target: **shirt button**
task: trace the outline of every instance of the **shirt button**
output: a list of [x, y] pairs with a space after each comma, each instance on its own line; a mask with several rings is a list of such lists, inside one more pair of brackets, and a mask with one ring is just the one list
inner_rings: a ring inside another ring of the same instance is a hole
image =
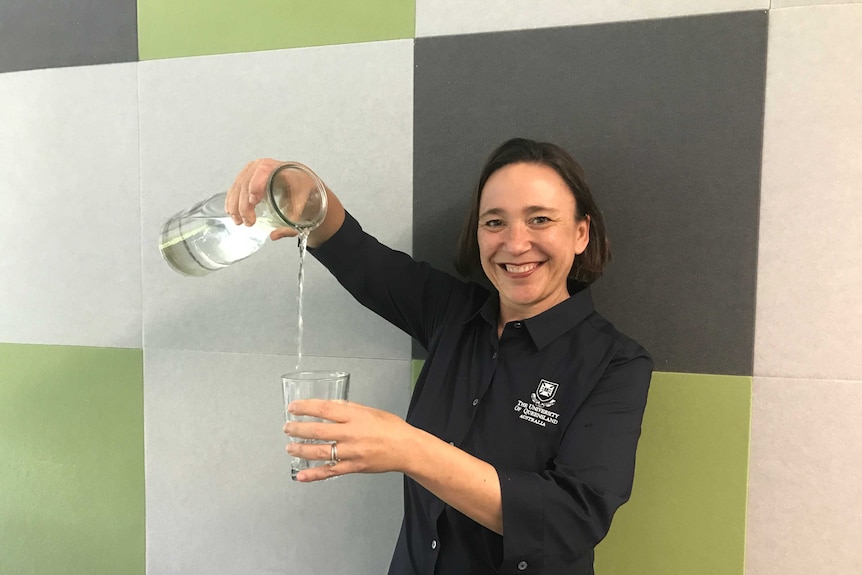
[[437, 545], [437, 541], [436, 540], [432, 540], [431, 546], [432, 550], [436, 549]]
[[474, 399], [472, 403], [472, 404], [474, 407], [478, 405], [479, 401], [478, 399]]
[[497, 359], [498, 355], [498, 354], [496, 351], [492, 353], [491, 358], [492, 359]]
[[513, 325], [513, 327], [517, 328], [521, 328], [522, 325], [521, 322], [515, 322]]
[[453, 446], [455, 445], [454, 442], [450, 441], [449, 443], [448, 441], [449, 445]]
[[517, 566], [518, 570], [523, 571], [527, 569], [528, 565], [529, 564], [525, 561], [520, 561]]

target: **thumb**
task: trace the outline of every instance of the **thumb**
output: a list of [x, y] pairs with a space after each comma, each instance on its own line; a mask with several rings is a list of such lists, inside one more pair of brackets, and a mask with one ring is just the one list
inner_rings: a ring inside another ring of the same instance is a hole
[[270, 234], [270, 240], [275, 241], [287, 237], [295, 237], [299, 234], [295, 229], [288, 227], [283, 227], [273, 230]]

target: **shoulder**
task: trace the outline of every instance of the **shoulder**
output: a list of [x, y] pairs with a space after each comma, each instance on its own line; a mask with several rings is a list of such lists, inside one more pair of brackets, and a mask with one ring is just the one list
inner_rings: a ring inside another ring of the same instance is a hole
[[596, 338], [606, 346], [610, 354], [612, 363], [623, 363], [638, 359], [645, 360], [651, 371], [653, 364], [653, 360], [649, 352], [639, 342], [623, 333], [611, 322], [598, 312], [593, 312], [585, 321], [589, 329], [594, 333]]

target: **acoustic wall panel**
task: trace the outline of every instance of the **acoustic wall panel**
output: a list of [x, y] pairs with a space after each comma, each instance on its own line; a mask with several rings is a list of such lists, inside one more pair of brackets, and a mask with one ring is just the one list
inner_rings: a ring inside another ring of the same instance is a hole
[[422, 38], [416, 40], [414, 191], [414, 255], [451, 271], [453, 247], [482, 163], [494, 147], [510, 137], [523, 136], [556, 142], [569, 150], [581, 162], [605, 216], [616, 258], [594, 288], [598, 309], [653, 353], [658, 370], [751, 375], [767, 19], [762, 11], [685, 18], [528, 31]]
[[41, 575], [48, 573], [84, 573], [96, 575], [143, 575], [145, 530], [144, 497], [142, 350], [31, 345], [0, 343], [0, 530], [0, 574]]
[[773, 0], [771, 3], [773, 8], [798, 7], [820, 5], [830, 5], [847, 4], [860, 3], [861, 0]]
[[59, 2], [48, 0], [6, 0], [0, 4], [0, 73], [21, 70], [137, 61], [138, 55], [136, 0], [93, 0], [70, 2]]
[[709, 13], [767, 9], [771, 6], [769, 0], [663, 0], [659, 1], [639, 0], [625, 2], [617, 1], [590, 0], [575, 2], [564, 0], [507, 0], [490, 5], [480, 0], [416, 0], [416, 36], [427, 36], [552, 27], [603, 22], [637, 20]]
[[777, 377], [859, 379], [862, 374], [862, 354], [858, 353], [862, 336], [862, 229], [857, 222], [861, 206], [859, 183], [862, 179], [862, 65], [862, 5], [852, 5], [775, 10], [771, 13], [769, 61], [767, 83], [758, 279], [755, 375]]
[[394, 39], [412, 38], [414, 25], [414, 2], [400, 0], [364, 0], [360, 2], [344, 2], [336, 0], [249, 0], [242, 2], [231, 0], [138, 0], [141, 60], [148, 59], [253, 51]]
[[137, 72], [134, 64], [110, 65], [8, 73], [0, 75], [0, 189], [3, 193], [3, 209], [0, 213], [0, 341], [137, 348], [141, 347], [141, 316], [140, 207], [137, 92]]
[[859, 544], [862, 527], [862, 484], [859, 479], [862, 455], [862, 380], [823, 380], [755, 377], [751, 431], [751, 463], [748, 512], [746, 575], [800, 575], [808, 573], [852, 574], [862, 572], [862, 549]]
[[[314, 169], [365, 227], [389, 245], [408, 252], [411, 248], [412, 122], [412, 41], [386, 42], [141, 62], [141, 147], [145, 339], [147, 347], [277, 354], [296, 353], [298, 249], [295, 239], [269, 243], [250, 258], [202, 278], [182, 277], [168, 267], [158, 251], [158, 237], [165, 218], [227, 188], [247, 162], [260, 156], [301, 161]], [[311, 255], [305, 259], [303, 352], [310, 355], [344, 356], [409, 359], [409, 337], [358, 305]]]
[[654, 372], [638, 450], [634, 487], [631, 499], [616, 515], [609, 536], [597, 547], [596, 572], [617, 575], [671, 574], [738, 575], [743, 574], [752, 377]]
[[[290, 459], [286, 451], [281, 373], [293, 371], [296, 357], [248, 354], [210, 353], [149, 349], [145, 351], [145, 387], [147, 538], [147, 570], [152, 575], [223, 573], [385, 573], [397, 538], [402, 512], [401, 477], [396, 474], [351, 476], [305, 485], [290, 480]], [[305, 357], [302, 368], [347, 370], [351, 372], [350, 400], [405, 416], [410, 394], [410, 361]]]

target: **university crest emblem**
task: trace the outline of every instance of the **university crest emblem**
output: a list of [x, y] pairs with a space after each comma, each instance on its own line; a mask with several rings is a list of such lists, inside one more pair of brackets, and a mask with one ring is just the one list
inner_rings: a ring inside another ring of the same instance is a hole
[[541, 378], [535, 392], [531, 394], [531, 398], [534, 404], [545, 408], [550, 407], [556, 403], [555, 397], [559, 384]]

